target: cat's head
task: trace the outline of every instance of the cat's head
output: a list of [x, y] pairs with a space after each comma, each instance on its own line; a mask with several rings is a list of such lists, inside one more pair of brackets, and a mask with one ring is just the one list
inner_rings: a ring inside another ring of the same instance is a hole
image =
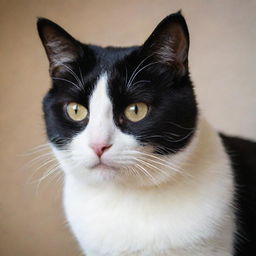
[[43, 108], [48, 137], [54, 151], [66, 174], [81, 180], [81, 182], [113, 182], [146, 186], [153, 185], [168, 181], [179, 172], [177, 166], [171, 162], [172, 157], [185, 149], [188, 145], [194, 133], [197, 119], [197, 108], [192, 86], [189, 76], [188, 63], [189, 37], [187, 26], [183, 16], [178, 12], [167, 17], [158, 25], [143, 45], [134, 47], [103, 47], [80, 43], [60, 27], [47, 19], [38, 19], [38, 31], [50, 63], [50, 74], [52, 81], [52, 86], [43, 101]]

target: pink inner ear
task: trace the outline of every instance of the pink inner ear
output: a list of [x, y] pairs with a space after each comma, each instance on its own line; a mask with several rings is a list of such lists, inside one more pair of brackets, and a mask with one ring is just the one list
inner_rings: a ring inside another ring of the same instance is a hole
[[143, 46], [143, 53], [147, 56], [151, 56], [156, 59], [157, 62], [168, 65], [172, 67], [176, 70], [178, 74], [184, 75], [188, 69], [188, 62], [189, 38], [189, 34], [185, 19], [183, 17], [180, 12], [176, 13], [168, 16], [160, 22], [153, 32], [146, 41]]
[[188, 43], [185, 35], [180, 25], [176, 23], [173, 23], [175, 24], [171, 24], [168, 28], [166, 28], [162, 35], [159, 36], [161, 39], [157, 46], [155, 47], [156, 49], [155, 53], [160, 62], [174, 66], [178, 69], [179, 72], [183, 73], [185, 68], [186, 62], [188, 55]]
[[55, 75], [58, 73], [63, 71], [63, 68], [61, 64], [74, 62], [76, 60], [82, 55], [83, 50], [79, 42], [77, 41], [63, 29], [59, 26], [53, 22], [46, 19], [39, 19], [38, 24], [38, 29], [40, 36], [48, 57], [50, 64], [50, 73]]

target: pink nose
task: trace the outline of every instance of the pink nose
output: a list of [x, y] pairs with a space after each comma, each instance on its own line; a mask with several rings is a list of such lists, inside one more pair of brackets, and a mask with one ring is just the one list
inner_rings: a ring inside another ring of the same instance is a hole
[[101, 143], [103, 144], [94, 144], [91, 146], [93, 150], [98, 157], [101, 157], [104, 152], [112, 146], [111, 144], [107, 144]]

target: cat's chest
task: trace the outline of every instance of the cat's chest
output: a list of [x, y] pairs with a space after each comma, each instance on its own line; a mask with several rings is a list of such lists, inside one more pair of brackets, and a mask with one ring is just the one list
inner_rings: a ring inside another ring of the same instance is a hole
[[92, 193], [92, 191], [84, 191], [84, 195], [74, 196], [74, 190], [70, 191], [66, 188], [64, 201], [66, 214], [71, 226], [81, 245], [87, 250], [91, 248], [101, 251], [108, 251], [108, 247], [112, 249], [110, 255], [114, 255], [114, 252], [118, 252], [117, 255], [121, 255], [120, 252], [139, 251], [150, 244], [154, 247], [159, 247], [164, 248], [167, 243], [155, 245], [155, 238], [157, 237], [165, 239], [167, 230], [165, 231], [166, 226], [167, 214], [160, 213], [161, 209], [154, 208], [154, 203], [149, 204], [146, 200], [142, 201], [141, 199], [120, 194], [112, 195]]
[[[155, 253], [168, 250], [172, 247], [183, 247], [192, 243], [196, 243], [203, 238], [212, 236], [214, 232], [217, 218], [216, 214], [211, 212], [213, 221], [206, 216], [209, 214], [209, 207], [203, 205], [195, 207], [195, 201], [200, 200], [196, 196], [185, 202], [184, 198], [178, 198], [173, 195], [161, 193], [148, 195], [129, 193], [126, 191], [120, 191], [89, 189], [88, 187], [80, 188], [68, 182], [67, 181], [64, 190], [64, 202], [66, 215], [72, 230], [77, 238], [84, 251], [97, 251], [96, 255], [132, 255], [128, 252], [138, 252], [136, 255], [148, 255], [144, 253], [142, 254], [138, 253], [147, 251]], [[184, 191], [184, 197], [188, 196]]]

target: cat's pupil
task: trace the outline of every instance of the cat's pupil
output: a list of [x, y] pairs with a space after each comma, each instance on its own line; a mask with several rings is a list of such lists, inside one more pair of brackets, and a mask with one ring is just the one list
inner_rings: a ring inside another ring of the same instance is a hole
[[137, 116], [138, 112], [138, 106], [136, 104], [132, 107], [132, 110]]
[[73, 109], [76, 115], [78, 112], [78, 105], [76, 104], [73, 108]]

